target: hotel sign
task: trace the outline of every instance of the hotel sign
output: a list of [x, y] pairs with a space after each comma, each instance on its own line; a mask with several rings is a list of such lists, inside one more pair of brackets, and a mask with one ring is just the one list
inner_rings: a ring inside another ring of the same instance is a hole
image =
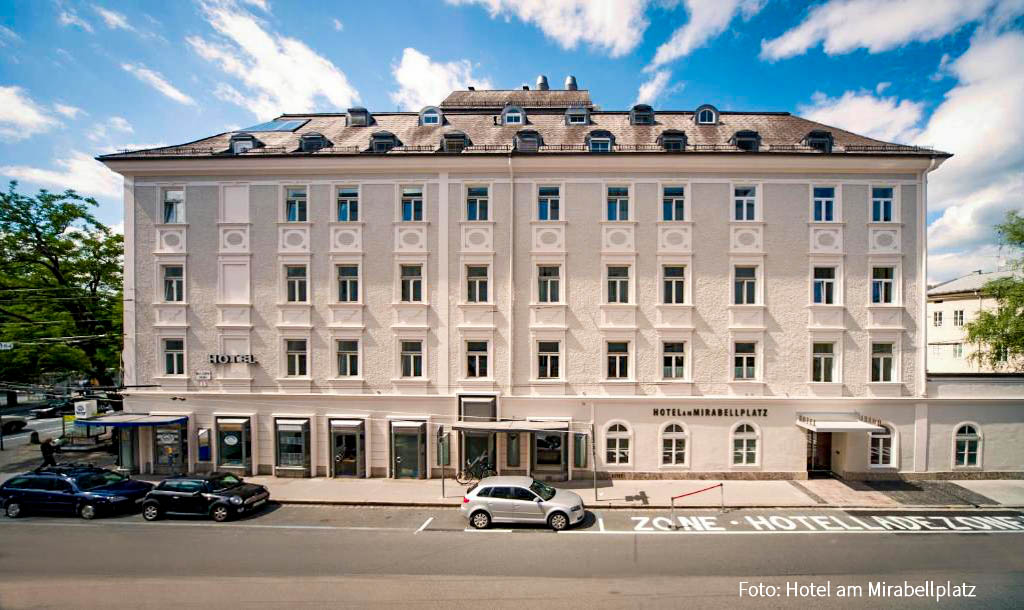
[[258, 362], [253, 354], [211, 354], [207, 357], [210, 364], [223, 364], [240, 363], [255, 364]]
[[696, 408], [692, 409], [670, 408], [653, 408], [653, 416], [658, 417], [765, 417], [769, 414], [767, 409], [745, 408]]

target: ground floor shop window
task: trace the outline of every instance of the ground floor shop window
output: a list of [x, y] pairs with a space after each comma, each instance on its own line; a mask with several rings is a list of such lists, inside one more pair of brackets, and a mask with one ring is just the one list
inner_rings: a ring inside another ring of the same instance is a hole
[[445, 434], [439, 437], [437, 460], [437, 466], [450, 466], [450, 434]]
[[277, 419], [276, 424], [276, 466], [280, 467], [303, 468], [308, 468], [310, 464], [309, 437], [309, 420], [297, 419]]
[[743, 423], [736, 426], [733, 431], [732, 456], [732, 464], [735, 466], [751, 466], [757, 464], [758, 437], [756, 429], [750, 424]]
[[560, 433], [542, 433], [535, 433], [534, 438], [535, 445], [534, 449], [536, 466], [541, 467], [559, 466], [562, 464], [563, 446], [563, 435]]
[[223, 466], [248, 468], [251, 464], [251, 448], [250, 443], [251, 435], [250, 422], [248, 418], [223, 418], [217, 420], [217, 435], [218, 465]]

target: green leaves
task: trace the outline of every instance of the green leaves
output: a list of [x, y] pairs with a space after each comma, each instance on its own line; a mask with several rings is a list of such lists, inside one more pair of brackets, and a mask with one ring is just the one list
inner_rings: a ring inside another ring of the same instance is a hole
[[[1024, 370], [1024, 277], [1018, 275], [1014, 277], [1005, 277], [988, 282], [983, 289], [983, 296], [996, 299], [997, 307], [993, 310], [982, 310], [974, 321], [965, 324], [968, 341], [976, 345], [976, 351], [969, 356], [977, 363], [987, 365], [996, 370]], [[1002, 244], [1019, 254], [1024, 247], [1024, 215], [1017, 211], [1007, 213], [1006, 221], [995, 228]], [[1013, 268], [1020, 269], [1024, 266], [1024, 258], [1018, 258], [1010, 262]]]

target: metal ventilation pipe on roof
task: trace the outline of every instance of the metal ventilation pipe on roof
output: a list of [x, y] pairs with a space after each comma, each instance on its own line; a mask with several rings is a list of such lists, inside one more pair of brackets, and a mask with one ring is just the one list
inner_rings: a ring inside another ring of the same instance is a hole
[[545, 90], [543, 91], [549, 90], [548, 78], [544, 75], [538, 75], [536, 82], [536, 89], [539, 90]]
[[574, 91], [578, 89], [577, 81], [574, 75], [568, 75], [565, 80], [564, 87], [567, 90], [572, 90]]

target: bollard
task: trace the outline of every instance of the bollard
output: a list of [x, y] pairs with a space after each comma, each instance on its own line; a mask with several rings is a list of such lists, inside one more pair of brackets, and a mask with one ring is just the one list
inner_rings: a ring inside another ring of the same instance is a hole
[[40, 445], [39, 435], [38, 431], [32, 431], [29, 440], [30, 444]]

